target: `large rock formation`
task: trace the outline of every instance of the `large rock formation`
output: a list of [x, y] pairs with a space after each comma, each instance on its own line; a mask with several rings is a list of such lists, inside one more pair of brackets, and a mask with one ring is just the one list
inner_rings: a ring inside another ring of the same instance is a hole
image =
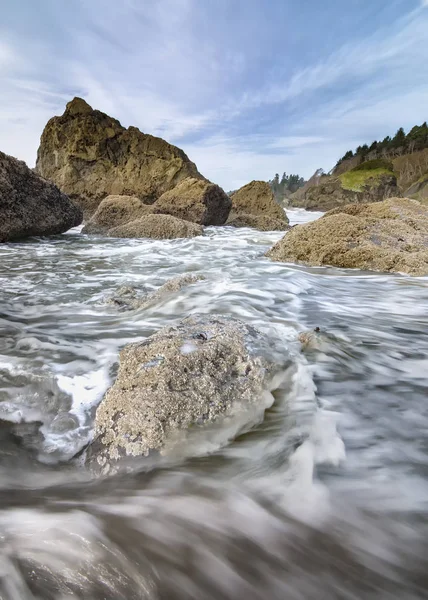
[[58, 234], [82, 223], [82, 212], [52, 183], [45, 180], [29, 169], [25, 163], [5, 154], [0, 151], [0, 242], [24, 238], [29, 236]]
[[119, 226], [113, 228], [108, 231], [107, 235], [111, 237], [130, 238], [142, 238], [163, 239], [186, 238], [202, 235], [204, 229], [200, 225], [176, 218], [168, 214], [148, 214], [140, 218]]
[[397, 184], [397, 178], [393, 171], [392, 163], [384, 160], [376, 160], [368, 161], [338, 175], [322, 175], [314, 185], [310, 185], [303, 191], [292, 196], [289, 205], [316, 211], [326, 211], [352, 203], [367, 203], [381, 201], [401, 194]]
[[230, 198], [227, 195], [220, 187], [205, 180], [193, 178], [187, 178], [181, 182], [174, 188], [164, 193], [156, 202], [154, 206], [155, 212], [160, 213], [170, 214], [178, 218], [190, 221], [204, 225], [223, 225], [227, 220], [231, 206]]
[[235, 222], [238, 226], [242, 226], [239, 221], [236, 221], [237, 217], [241, 217], [241, 222], [245, 219], [249, 223], [249, 217], [260, 216], [272, 218], [283, 223], [283, 230], [289, 223], [284, 211], [274, 199], [274, 195], [268, 183], [263, 181], [252, 181], [235, 192], [231, 195], [232, 205], [228, 224], [232, 225]]
[[[256, 407], [266, 408], [266, 390], [278, 387], [278, 382], [272, 383], [272, 377], [279, 367], [274, 361], [273, 340], [264, 336], [252, 327], [230, 317], [188, 317], [175, 327], [166, 327], [143, 342], [128, 345], [120, 352], [120, 364], [117, 378], [97, 409], [95, 424], [95, 440], [88, 452], [88, 463], [95, 471], [106, 473], [114, 471], [120, 458], [146, 455], [153, 450], [162, 451], [183, 430], [198, 428], [245, 409]], [[280, 355], [283, 366], [290, 363], [282, 350]]]
[[85, 218], [94, 213], [101, 200], [110, 195], [130, 195], [138, 197], [145, 203], [150, 203], [188, 177], [204, 179], [183, 151], [161, 139], [141, 132], [135, 127], [124, 128], [120, 122], [97, 110], [93, 110], [82, 98], [74, 98], [67, 106], [63, 115], [51, 118], [42, 133], [36, 167], [39, 174], [55, 183], [84, 209]]
[[296, 226], [268, 251], [267, 256], [273, 260], [288, 262], [300, 262], [312, 265], [329, 265], [347, 268], [408, 273], [412, 275], [428, 275], [428, 208], [415, 200], [403, 198], [392, 198], [381, 202], [369, 204], [350, 205], [332, 210], [319, 219], [307, 224]]

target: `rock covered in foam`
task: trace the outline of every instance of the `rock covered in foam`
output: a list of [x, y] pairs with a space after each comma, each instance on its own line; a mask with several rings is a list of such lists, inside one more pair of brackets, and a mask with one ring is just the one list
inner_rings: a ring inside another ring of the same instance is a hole
[[121, 309], [132, 310], [144, 308], [163, 300], [176, 292], [189, 285], [205, 279], [203, 275], [187, 273], [173, 278], [169, 280], [157, 289], [141, 295], [136, 288], [129, 286], [122, 286], [116, 291], [114, 295], [106, 299], [107, 304], [115, 306]]
[[[276, 361], [272, 340], [250, 326], [238, 320], [221, 316], [188, 317], [175, 326], [166, 327], [142, 342], [128, 345], [121, 351], [117, 378], [97, 409], [95, 424], [95, 440], [88, 450], [87, 463], [95, 472], [108, 473], [114, 472], [122, 458], [146, 455], [153, 450], [161, 451], [176, 432], [206, 425], [231, 414], [234, 410], [260, 404], [267, 389], [272, 389], [274, 375], [280, 368]], [[281, 352], [281, 368], [290, 359]]]

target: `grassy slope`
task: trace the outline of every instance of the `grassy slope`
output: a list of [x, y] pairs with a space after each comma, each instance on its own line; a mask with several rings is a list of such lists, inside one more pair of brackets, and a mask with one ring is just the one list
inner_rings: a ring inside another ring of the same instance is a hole
[[384, 167], [380, 167], [375, 169], [355, 169], [342, 174], [339, 177], [343, 188], [346, 189], [358, 192], [363, 190], [364, 186], [370, 183], [369, 179], [378, 179], [384, 175], [393, 175], [393, 171]]

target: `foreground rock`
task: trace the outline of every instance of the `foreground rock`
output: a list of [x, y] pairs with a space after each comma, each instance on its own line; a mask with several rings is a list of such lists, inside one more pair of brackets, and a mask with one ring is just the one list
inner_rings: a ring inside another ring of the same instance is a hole
[[114, 195], [102, 200], [97, 209], [85, 226], [82, 231], [83, 233], [100, 234], [108, 235], [108, 232], [112, 229], [143, 217], [143, 215], [153, 213], [153, 207], [149, 205], [145, 205], [140, 199], [134, 196]]
[[119, 459], [145, 455], [154, 450], [162, 451], [171, 439], [181, 431], [211, 423], [236, 411], [256, 405], [265, 407], [267, 389], [271, 386], [272, 378], [277, 368], [270, 357], [272, 341], [253, 328], [237, 320], [224, 317], [201, 317], [189, 317], [176, 326], [163, 329], [143, 342], [126, 346], [120, 353], [120, 364], [117, 378], [97, 409], [95, 424], [95, 439], [87, 454], [88, 465], [96, 472], [108, 473], [115, 472]]
[[120, 308], [126, 310], [132, 310], [146, 308], [164, 299], [174, 293], [191, 284], [205, 279], [204, 275], [188, 274], [183, 274], [169, 280], [157, 289], [141, 295], [136, 288], [129, 286], [123, 286], [118, 289], [113, 296], [107, 299], [106, 303]]
[[108, 232], [108, 236], [112, 237], [129, 238], [175, 239], [176, 238], [188, 238], [202, 235], [203, 229], [200, 225], [179, 219], [167, 214], [147, 214], [141, 218], [111, 229]]
[[161, 139], [141, 132], [135, 127], [124, 128], [120, 122], [97, 110], [93, 110], [82, 98], [74, 98], [67, 106], [63, 115], [51, 118], [42, 133], [36, 167], [39, 174], [55, 183], [83, 208], [86, 218], [93, 214], [101, 200], [110, 195], [131, 195], [137, 197], [147, 204], [153, 203], [157, 198], [188, 177], [204, 179], [195, 166], [183, 151]]
[[155, 212], [169, 214], [181, 219], [208, 226], [211, 225], [223, 225], [227, 220], [231, 206], [230, 198], [227, 195], [220, 187], [207, 181], [193, 178], [188, 178], [181, 182], [176, 187], [162, 195], [156, 202], [154, 206]]
[[[288, 219], [284, 211], [279, 204], [275, 201], [273, 193], [268, 183], [261, 181], [252, 181], [232, 194], [232, 208], [230, 213], [228, 225], [243, 226], [256, 226], [266, 227], [269, 219], [273, 219], [276, 221], [270, 221], [271, 225], [275, 223], [276, 225], [275, 229], [279, 229], [278, 221], [284, 225], [280, 228], [285, 230], [288, 224]], [[240, 225], [244, 222], [249, 223], [251, 219], [254, 225]], [[264, 217], [264, 220], [254, 218], [256, 217]]]
[[64, 194], [53, 184], [45, 180], [29, 169], [25, 163], [5, 154], [0, 151], [0, 242], [8, 241], [38, 235], [52, 235], [61, 233], [81, 223], [83, 218], [81, 210], [71, 202], [69, 198]]
[[284, 231], [289, 229], [288, 221], [269, 216], [257, 215], [240, 214], [227, 222], [227, 225], [235, 227], [248, 227], [257, 229], [261, 231]]
[[391, 272], [401, 272], [419, 276], [428, 274], [428, 208], [417, 201], [404, 198], [392, 198], [384, 201], [370, 204], [350, 205], [330, 211], [316, 221], [292, 228], [267, 254], [270, 259], [288, 262], [301, 262], [311, 265], [329, 265], [346, 268], [353, 268]]

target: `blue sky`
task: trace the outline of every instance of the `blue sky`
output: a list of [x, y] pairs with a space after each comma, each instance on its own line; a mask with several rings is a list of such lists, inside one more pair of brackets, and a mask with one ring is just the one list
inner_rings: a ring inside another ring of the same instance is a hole
[[347, 149], [428, 120], [428, 0], [66, 0], [0, 0], [0, 149], [34, 165], [40, 134], [49, 117], [63, 112], [66, 102], [76, 95], [82, 96], [93, 106], [119, 119], [124, 126], [135, 125], [145, 132], [158, 135], [183, 148], [205, 176], [228, 189], [234, 189], [253, 179], [269, 179], [277, 172], [296, 172], [308, 178], [319, 166], [329, 170]]

